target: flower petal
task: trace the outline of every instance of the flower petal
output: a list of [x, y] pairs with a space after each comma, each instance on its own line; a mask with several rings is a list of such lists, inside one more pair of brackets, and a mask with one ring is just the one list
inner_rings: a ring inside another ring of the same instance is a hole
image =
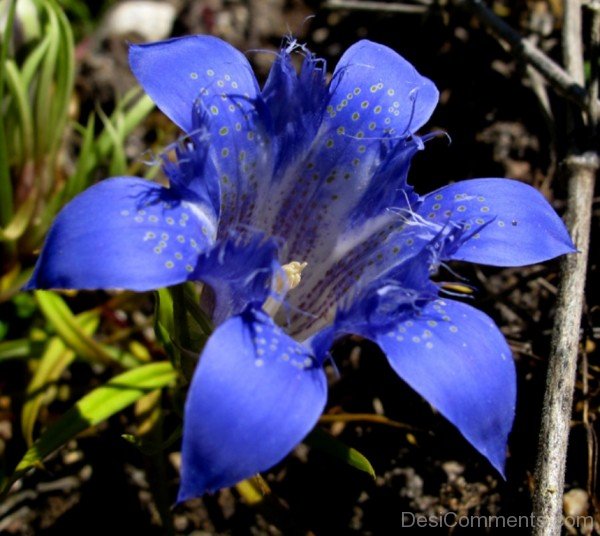
[[532, 187], [514, 180], [502, 179], [476, 179], [459, 182], [442, 188], [425, 196], [419, 212], [424, 218], [441, 225], [449, 221], [463, 226], [470, 236], [466, 239], [457, 243], [458, 247], [448, 251], [445, 258], [498, 266], [520, 266], [544, 261], [566, 253], [574, 252], [575, 248], [562, 221], [541, 194]]
[[283, 333], [264, 312], [248, 310], [241, 315], [231, 318], [218, 328], [208, 341], [196, 370], [186, 401], [182, 453], [182, 478], [177, 501], [182, 501], [235, 483], [269, 468], [278, 462], [296, 446], [315, 424], [326, 402], [326, 379], [323, 369], [317, 365], [307, 349]]
[[506, 341], [493, 322], [487, 315], [467, 305], [449, 300], [437, 300], [427, 305], [419, 316], [401, 323], [391, 330], [380, 334], [374, 338], [386, 355], [395, 372], [453, 423], [473, 446], [486, 457], [500, 473], [504, 473], [507, 439], [514, 418], [516, 387], [514, 364]]
[[187, 133], [192, 129], [192, 107], [203, 90], [219, 93], [235, 94], [248, 99], [255, 99], [259, 92], [259, 88], [251, 68], [245, 56], [227, 43], [215, 37], [198, 35], [147, 44], [132, 45], [129, 54], [130, 67], [143, 88], [167, 116]]
[[220, 187], [220, 238], [225, 230], [235, 226], [251, 225], [258, 200], [268, 197], [272, 170], [271, 141], [264, 127], [264, 111], [260, 101], [242, 98], [229, 90], [217, 93], [206, 89], [194, 105], [194, 123], [197, 127], [197, 142], [207, 147], [209, 156], [216, 171]]
[[[321, 125], [305, 155], [289, 168], [273, 190], [271, 197], [281, 209], [274, 212], [265, 228], [281, 234], [288, 242], [291, 258], [298, 258], [314, 264], [321, 262], [315, 252], [326, 254], [335, 244], [336, 236], [345, 231], [360, 213], [359, 207], [382, 162], [392, 165], [401, 173], [407, 169], [414, 150], [405, 150], [395, 158], [391, 157], [397, 144], [405, 142], [429, 117], [437, 101], [438, 92], [432, 82], [420, 75], [411, 64], [387, 47], [367, 41], [361, 41], [349, 49], [341, 59], [335, 71]], [[318, 218], [303, 218], [307, 205]]]
[[[348, 135], [355, 135], [360, 128], [369, 136], [380, 137], [387, 132], [394, 136], [407, 137], [415, 132], [428, 120], [437, 104], [439, 94], [434, 84], [428, 79], [420, 75], [413, 65], [387, 46], [365, 40], [361, 40], [349, 48], [344, 54], [337, 65], [333, 75], [329, 113], [331, 126], [344, 125]], [[376, 124], [375, 129], [369, 126], [372, 121]]]
[[48, 235], [33, 275], [25, 288], [102, 289], [124, 288], [141, 291], [177, 284], [192, 278], [199, 255], [212, 245], [215, 233], [214, 215], [200, 206], [178, 199], [173, 191], [145, 180], [134, 178], [115, 178], [100, 182], [74, 198], [58, 215]]

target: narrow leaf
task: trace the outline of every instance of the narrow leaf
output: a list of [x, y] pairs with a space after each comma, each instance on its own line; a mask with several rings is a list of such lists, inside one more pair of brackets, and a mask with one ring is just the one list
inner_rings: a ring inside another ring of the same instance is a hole
[[33, 216], [37, 201], [37, 197], [33, 191], [32, 191], [30, 196], [20, 205], [9, 224], [4, 229], [0, 227], [0, 241], [14, 241], [21, 237], [27, 228]]
[[18, 293], [25, 284], [30, 278], [34, 268], [23, 269], [19, 263], [15, 263], [11, 269], [0, 278], [0, 303], [12, 298], [17, 293]]
[[83, 431], [104, 421], [113, 415], [121, 411], [149, 392], [166, 387], [173, 383], [177, 375], [169, 362], [159, 362], [142, 366], [118, 375], [102, 386], [94, 390], [80, 400], [58, 421], [42, 435], [26, 453], [17, 466], [13, 475], [5, 488], [4, 492], [29, 469], [40, 465], [47, 456]]
[[[7, 136], [7, 126], [5, 121], [4, 114], [0, 114], [0, 226], [6, 226], [12, 218], [13, 214], [13, 190], [8, 157]], [[4, 106], [5, 75], [5, 71], [4, 67], [6, 63], [8, 55], [8, 50], [11, 42], [16, 6], [16, 0], [10, 3], [1, 49], [0, 47], [0, 105]]]
[[359, 470], [367, 473], [373, 478], [375, 478], [375, 472], [370, 462], [365, 456], [355, 449], [348, 446], [339, 440], [335, 438], [320, 428], [316, 428], [305, 438], [304, 442], [309, 446], [349, 465]]
[[83, 358], [113, 366], [117, 364], [127, 368], [139, 366], [142, 362], [131, 354], [116, 348], [99, 343], [82, 331], [73, 314], [62, 298], [52, 291], [36, 291], [35, 295], [41, 310], [46, 318], [54, 327], [67, 346], [73, 349], [77, 354]]
[[343, 422], [367, 422], [386, 425], [391, 427], [412, 430], [416, 429], [414, 427], [388, 418], [382, 415], [361, 413], [359, 414], [336, 413], [334, 414], [322, 415], [319, 420], [320, 423]]
[[[75, 352], [66, 346], [60, 338], [54, 336], [49, 342], [38, 364], [35, 372], [27, 388], [27, 398], [21, 413], [21, 425], [23, 436], [28, 446], [33, 445], [33, 430], [42, 406], [48, 403], [47, 396], [48, 390], [60, 377], [64, 371], [76, 357]], [[98, 311], [89, 311], [78, 315], [77, 320], [81, 330], [89, 336], [96, 331], [100, 319]]]
[[12, 359], [19, 359], [26, 358], [30, 355], [31, 349], [31, 344], [29, 339], [17, 339], [15, 340], [11, 340], [0, 342], [0, 362]]

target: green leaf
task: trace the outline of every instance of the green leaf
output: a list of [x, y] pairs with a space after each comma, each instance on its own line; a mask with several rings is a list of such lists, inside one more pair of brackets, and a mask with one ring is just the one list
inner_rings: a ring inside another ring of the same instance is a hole
[[7, 84], [16, 105], [17, 113], [16, 123], [18, 124], [21, 132], [21, 145], [23, 149], [20, 159], [22, 163], [31, 159], [33, 153], [32, 146], [34, 134], [32, 111], [28, 96], [28, 88], [15, 62], [11, 58], [5, 62], [5, 67], [7, 78]]
[[12, 359], [21, 359], [29, 356], [31, 351], [31, 345], [29, 339], [18, 339], [14, 340], [11, 340], [0, 342], [0, 362]]
[[[7, 226], [13, 215], [13, 190], [8, 157], [7, 134], [7, 125], [3, 112], [0, 115], [0, 226]], [[12, 34], [17, 0], [13, 0], [10, 4], [4, 33], [0, 50], [0, 106], [4, 107], [5, 73], [4, 67], [6, 63], [8, 55], [8, 51], [12, 37]]]
[[[134, 88], [123, 97], [117, 104], [116, 109], [109, 119], [105, 117], [113, 127], [112, 129], [104, 129], [97, 140], [96, 149], [98, 160], [102, 161], [109, 157], [114, 148], [115, 138], [123, 140], [145, 119], [155, 106], [152, 100], [145, 94], [141, 95], [141, 90], [138, 88]], [[120, 125], [120, 132], [116, 135], [117, 129], [116, 125]], [[138, 101], [133, 104], [130, 103], [139, 97]]]
[[[56, 66], [60, 47], [59, 34], [60, 30], [57, 16], [49, 3], [45, 3], [44, 7], [48, 19], [44, 27], [44, 34], [50, 36], [48, 48], [39, 69], [35, 93], [36, 156], [36, 160], [41, 161], [47, 153], [50, 143], [57, 135], [53, 122], [52, 111], [53, 107], [52, 102], [55, 93], [54, 82]], [[45, 192], [47, 188], [45, 184], [41, 189]]]
[[142, 366], [118, 375], [102, 386], [94, 390], [82, 398], [58, 421], [42, 435], [26, 453], [17, 466], [13, 475], [4, 489], [5, 493], [14, 482], [30, 469], [40, 465], [47, 456], [83, 431], [100, 423], [129, 406], [143, 396], [154, 390], [163, 388], [172, 384], [176, 378], [176, 373], [169, 362], [159, 362]]
[[355, 449], [346, 445], [320, 428], [316, 428], [303, 440], [307, 445], [349, 465], [359, 470], [367, 473], [373, 478], [375, 478], [375, 472], [370, 462], [365, 456]]
[[[59, 46], [55, 76], [55, 94], [52, 100], [52, 109], [55, 132], [63, 132], [69, 116], [69, 108], [73, 92], [75, 75], [74, 41], [70, 24], [66, 16], [63, 11], [55, 2], [51, 2], [51, 6], [54, 8], [57, 17], [59, 33]], [[51, 140], [49, 151], [54, 158], [60, 146], [63, 141], [62, 136], [54, 136]]]
[[110, 141], [111, 154], [111, 158], [109, 166], [109, 175], [114, 176], [125, 175], [127, 170], [127, 160], [123, 146], [124, 142], [123, 130], [119, 127], [122, 125], [122, 112], [119, 106], [110, 118], [104, 112], [101, 108], [97, 108], [97, 113], [103, 123], [104, 129], [103, 134], [107, 135]]
[[88, 186], [90, 173], [95, 164], [94, 149], [95, 116], [91, 114], [88, 120], [87, 126], [81, 130], [82, 138], [80, 151], [75, 171], [68, 180], [68, 181], [62, 193], [63, 204], [67, 202]]
[[169, 436], [169, 437], [160, 443], [145, 440], [133, 434], [122, 434], [122, 438], [139, 449], [142, 454], [150, 456], [157, 454], [167, 449], [182, 437], [182, 426], [180, 423], [176, 428]]
[[157, 337], [163, 344], [177, 370], [181, 372], [184, 378], [191, 379], [200, 354], [208, 338], [214, 329], [210, 320], [201, 309], [199, 305], [200, 298], [197, 290], [193, 283], [185, 283], [157, 291], [156, 306], [156, 321], [155, 326]]
[[46, 35], [36, 46], [31, 52], [25, 60], [22, 69], [22, 78], [27, 87], [31, 84], [36, 73], [38, 72], [39, 66], [45, 55], [50, 44], [51, 35]]
[[23, 286], [30, 278], [34, 268], [28, 268], [22, 271], [20, 264], [16, 263], [9, 272], [0, 277], [0, 303], [1, 303], [11, 298], [21, 290]]
[[[60, 338], [52, 337], [40, 359], [32, 379], [27, 388], [27, 398], [21, 413], [21, 425], [23, 436], [28, 446], [33, 444], [33, 430], [42, 406], [49, 403], [47, 396], [49, 388], [57, 382], [66, 368], [72, 363], [76, 356], [75, 352], [66, 346]], [[88, 335], [93, 334], [97, 329], [100, 319], [99, 311], [88, 311], [76, 317], [81, 330]]]
[[174, 325], [173, 302], [171, 292], [166, 288], [160, 288], [155, 293], [155, 331], [157, 338], [170, 356], [173, 356], [174, 350], [170, 334], [174, 333]]
[[61, 297], [52, 291], [36, 291], [35, 295], [42, 312], [47, 319], [54, 327], [67, 346], [74, 350], [80, 357], [111, 366], [118, 365], [128, 368], [139, 366], [143, 362], [133, 355], [120, 349], [99, 343], [85, 333], [80, 327], [74, 315]]
[[14, 241], [21, 237], [30, 223], [33, 216], [37, 201], [37, 197], [32, 189], [31, 194], [19, 207], [8, 225], [4, 228], [0, 227], [0, 241]]

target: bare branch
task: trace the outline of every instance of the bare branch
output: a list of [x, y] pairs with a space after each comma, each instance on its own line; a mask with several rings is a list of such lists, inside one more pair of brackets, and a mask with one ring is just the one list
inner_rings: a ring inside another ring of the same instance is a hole
[[591, 213], [591, 203], [593, 196], [595, 175], [598, 168], [598, 158], [595, 153], [572, 157], [567, 163], [569, 170], [569, 205], [568, 222], [579, 253], [570, 255], [563, 261], [560, 290], [558, 297], [542, 418], [538, 456], [536, 471], [533, 516], [537, 520], [532, 535], [537, 536], [557, 536], [561, 534], [562, 518], [562, 502], [567, 449], [579, 344], [579, 334], [584, 298], [584, 290], [589, 244]]
[[[583, 84], [576, 79], [550, 58], [532, 43], [524, 38], [509, 25], [496, 15], [480, 0], [453, 0], [455, 5], [466, 9], [474, 15], [482, 22], [499, 38], [507, 43], [514, 54], [520, 56], [540, 72], [551, 85], [559, 92], [573, 101], [583, 110], [589, 109], [588, 96]], [[564, 4], [571, 4], [570, 0]], [[579, 5], [579, 1], [574, 3]]]
[[[584, 290], [588, 255], [592, 205], [595, 177], [600, 163], [598, 152], [589, 152], [582, 155], [573, 155], [567, 158], [566, 164], [569, 177], [568, 224], [579, 253], [568, 257], [563, 261], [560, 290], [558, 298], [542, 417], [535, 478], [536, 484], [533, 513], [536, 522], [532, 535], [537, 536], [557, 536], [561, 534], [562, 520], [562, 504], [568, 443], [578, 356], [580, 324], [584, 302]], [[580, 0], [571, 0], [564, 3], [563, 46], [564, 61], [571, 76], [583, 87], [584, 81], [581, 12]], [[590, 118], [592, 125], [595, 120], [593, 114]]]
[[374, 11], [384, 13], [403, 13], [420, 14], [425, 13], [433, 2], [426, 0], [421, 0], [420, 3], [425, 5], [420, 5], [396, 3], [388, 3], [376, 1], [346, 0], [328, 0], [323, 5], [324, 8], [332, 10], [337, 9], [342, 9], [366, 11]]

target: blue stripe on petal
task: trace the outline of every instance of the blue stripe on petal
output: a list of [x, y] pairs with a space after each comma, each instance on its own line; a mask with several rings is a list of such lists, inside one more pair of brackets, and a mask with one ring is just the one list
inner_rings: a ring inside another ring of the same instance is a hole
[[25, 288], [102, 289], [122, 288], [141, 291], [172, 285], [191, 279], [199, 256], [212, 245], [215, 233], [214, 215], [201, 207], [177, 198], [173, 191], [142, 179], [132, 178], [116, 178], [103, 181], [74, 198], [58, 215], [48, 235], [33, 275]]
[[259, 93], [259, 88], [251, 68], [245, 56], [227, 43], [215, 37], [198, 35], [142, 45], [131, 45], [129, 56], [131, 69], [144, 89], [166, 115], [185, 131], [189, 132], [192, 128], [192, 108], [197, 99], [203, 92], [235, 94], [247, 99], [255, 99]]
[[186, 400], [182, 453], [182, 475], [178, 501], [183, 501], [223, 487], [230, 486], [276, 464], [296, 446], [315, 424], [326, 402], [326, 379], [323, 369], [317, 365], [307, 349], [283, 333], [263, 311], [247, 310], [244, 314], [229, 319], [210, 337], [200, 359]]
[[459, 182], [442, 188], [425, 196], [418, 212], [426, 219], [432, 222], [443, 224], [449, 221], [462, 226], [468, 239], [457, 242], [458, 247], [447, 251], [446, 258], [499, 266], [517, 266], [538, 263], [575, 250], [564, 224], [541, 194], [532, 187], [514, 180], [502, 179], [475, 179]]
[[515, 370], [510, 350], [504, 338], [490, 318], [483, 313], [465, 304], [448, 300], [438, 300], [428, 304], [419, 315], [371, 338], [380, 346], [396, 373], [453, 423], [473, 446], [484, 455], [500, 473], [504, 474], [507, 438], [514, 418], [516, 392]]

